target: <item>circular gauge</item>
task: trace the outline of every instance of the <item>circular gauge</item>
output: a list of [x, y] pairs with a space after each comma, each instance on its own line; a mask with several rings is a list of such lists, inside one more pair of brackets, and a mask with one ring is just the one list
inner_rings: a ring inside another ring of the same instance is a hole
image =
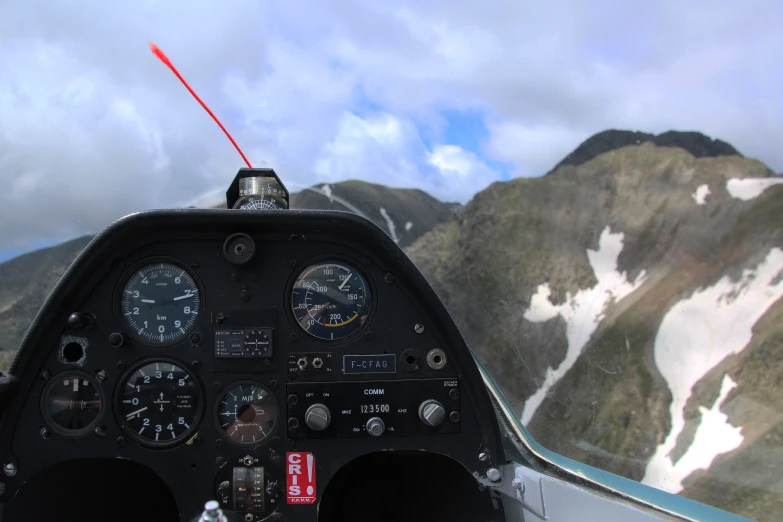
[[245, 210], [276, 210], [281, 208], [277, 202], [272, 199], [261, 197], [252, 197], [244, 199], [237, 208]]
[[185, 337], [194, 326], [200, 309], [200, 298], [198, 286], [193, 277], [182, 267], [169, 263], [155, 263], [144, 266], [133, 272], [125, 284], [120, 299], [120, 313], [128, 331], [137, 339], [150, 344], [159, 345], [171, 344]]
[[251, 381], [243, 381], [234, 384], [220, 396], [216, 406], [217, 421], [226, 437], [232, 442], [242, 445], [254, 445], [262, 443], [269, 439], [275, 432], [279, 419], [279, 408], [275, 396], [265, 387], [259, 383]]
[[371, 306], [371, 298], [369, 285], [361, 272], [351, 265], [341, 261], [332, 261], [309, 266], [298, 276], [294, 284], [292, 294], [292, 309], [295, 319], [305, 331], [316, 338], [329, 341], [344, 339], [359, 331], [368, 318]]
[[42, 414], [47, 423], [54, 431], [67, 436], [81, 436], [91, 432], [99, 422], [105, 410], [105, 404], [103, 392], [98, 382], [89, 373], [70, 371], [58, 374], [48, 383], [42, 395]]
[[118, 395], [117, 411], [124, 429], [135, 439], [142, 443], [153, 446], [165, 446], [177, 443], [185, 438], [196, 429], [202, 413], [203, 405], [201, 388], [195, 377], [178, 363], [170, 360], [161, 359], [144, 362], [130, 371], [122, 382]]

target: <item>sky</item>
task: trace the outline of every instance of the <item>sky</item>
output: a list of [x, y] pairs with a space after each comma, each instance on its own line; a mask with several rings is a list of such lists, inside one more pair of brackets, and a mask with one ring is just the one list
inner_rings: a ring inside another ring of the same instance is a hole
[[0, 3], [0, 205], [0, 259], [101, 229], [124, 214], [139, 210], [183, 205], [208, 192], [226, 187], [243, 163], [226, 138], [176, 79], [149, 51], [150, 40], [163, 50], [234, 135], [254, 166], [271, 167], [292, 187], [352, 179], [423, 189], [442, 200], [465, 202], [492, 182], [523, 176], [540, 176], [591, 135], [611, 127], [644, 131], [697, 130], [729, 142], [746, 155], [760, 159], [777, 172], [783, 172], [783, 95], [783, 4], [779, 0], [618, 2], [566, 0], [540, 2], [392, 1], [272, 2], [241, 0], [170, 2], [147, 0], [130, 2], [17, 0]]

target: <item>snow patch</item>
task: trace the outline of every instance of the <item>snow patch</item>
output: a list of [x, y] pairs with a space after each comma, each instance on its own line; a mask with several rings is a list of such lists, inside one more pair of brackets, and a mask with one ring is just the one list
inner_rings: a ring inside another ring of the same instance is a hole
[[734, 198], [741, 199], [745, 201], [753, 199], [759, 196], [768, 188], [774, 185], [783, 183], [783, 178], [747, 178], [741, 179], [737, 178], [733, 178], [727, 181], [726, 188], [730, 195]]
[[412, 222], [407, 222], [404, 227], [406, 231], [410, 231], [411, 230], [413, 226]]
[[395, 243], [399, 242], [396, 232], [396, 227], [394, 223], [391, 218], [383, 207], [380, 207], [380, 213], [386, 222], [390, 237], [392, 238]]
[[710, 186], [706, 184], [701, 184], [691, 196], [695, 200], [696, 204], [700, 205], [704, 205], [706, 202], [706, 197], [711, 194], [709, 187]]
[[742, 428], [732, 426], [728, 421], [728, 415], [722, 414], [720, 410], [731, 390], [738, 385], [726, 373], [723, 378], [719, 396], [710, 409], [699, 407], [701, 415], [701, 421], [695, 434], [693, 442], [686, 452], [669, 471], [668, 479], [678, 487], [677, 492], [682, 490], [682, 481], [693, 472], [700, 469], [707, 470], [718, 455], [732, 451], [740, 446], [744, 438], [741, 434]]
[[643, 270], [633, 283], [629, 282], [625, 272], [619, 273], [617, 266], [617, 261], [623, 247], [624, 233], [612, 233], [608, 225], [600, 234], [598, 250], [587, 250], [588, 259], [598, 283], [592, 288], [579, 290], [574, 296], [567, 292], [564, 304], [553, 305], [549, 299], [551, 292], [548, 283], [539, 285], [536, 294], [532, 296], [530, 304], [523, 317], [532, 322], [543, 322], [560, 315], [566, 323], [566, 331], [568, 346], [566, 355], [557, 368], [547, 368], [545, 379], [538, 390], [526, 401], [521, 418], [522, 424], [527, 425], [551, 388], [558, 382], [575, 363], [603, 318], [607, 306], [613, 301], [619, 301], [637, 289], [645, 280], [646, 274]]
[[[783, 294], [783, 281], [779, 276], [783, 268], [783, 249], [773, 248], [756, 268], [744, 270], [739, 281], [734, 282], [726, 275], [711, 287], [693, 293], [690, 298], [679, 301], [666, 314], [657, 333], [654, 346], [654, 357], [656, 365], [670, 388], [673, 399], [670, 407], [671, 427], [669, 434], [648, 463], [643, 483], [674, 493], [682, 491], [682, 481], [695, 469], [699, 469], [706, 462], [708, 466], [718, 454], [736, 448], [738, 432], [731, 431], [727, 424], [717, 432], [711, 432], [696, 439], [686, 453], [689, 459], [682, 463], [685, 456], [674, 464], [669, 456], [685, 425], [684, 410], [693, 388], [709, 371], [730, 355], [739, 353], [751, 342], [753, 326]], [[707, 422], [716, 422], [716, 415], [708, 414]], [[719, 410], [720, 404], [716, 403], [710, 411]], [[702, 424], [706, 418], [703, 411]]]
[[332, 193], [332, 189], [330, 185], [326, 184], [321, 187], [322, 192], [323, 191], [324, 195], [326, 195], [330, 202], [334, 201]]

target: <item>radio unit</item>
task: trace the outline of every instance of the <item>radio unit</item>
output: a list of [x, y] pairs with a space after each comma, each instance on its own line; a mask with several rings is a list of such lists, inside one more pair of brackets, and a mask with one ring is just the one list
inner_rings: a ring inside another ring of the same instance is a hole
[[288, 420], [289, 434], [293, 438], [363, 437], [376, 436], [443, 434], [460, 432], [460, 399], [458, 379], [427, 379], [419, 380], [339, 382], [327, 383], [291, 383], [287, 385]]

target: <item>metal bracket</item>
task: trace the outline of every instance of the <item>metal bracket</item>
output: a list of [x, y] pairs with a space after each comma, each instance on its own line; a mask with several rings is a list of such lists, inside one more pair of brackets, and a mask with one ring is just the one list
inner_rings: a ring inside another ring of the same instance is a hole
[[544, 521], [548, 520], [543, 488], [543, 481], [541, 476], [533, 470], [512, 462], [501, 467], [501, 481], [493, 482], [483, 477], [477, 477], [480, 483], [486, 487], [491, 488], [503, 495], [513, 499], [538, 519]]

